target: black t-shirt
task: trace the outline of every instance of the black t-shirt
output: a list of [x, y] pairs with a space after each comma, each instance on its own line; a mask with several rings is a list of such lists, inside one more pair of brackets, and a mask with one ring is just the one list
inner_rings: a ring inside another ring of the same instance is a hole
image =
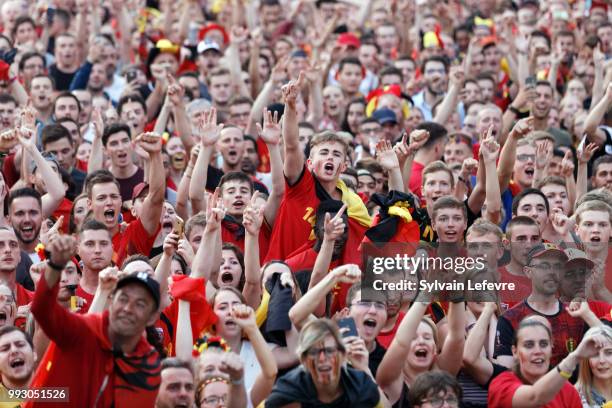
[[54, 64], [49, 67], [49, 75], [53, 78], [57, 91], [68, 91], [71, 83], [77, 71], [71, 72], [73, 73], [68, 73], [61, 71], [57, 68], [56, 64]]
[[87, 175], [86, 173], [74, 167], [70, 173], [72, 184], [68, 190], [66, 194], [68, 199], [73, 200], [77, 196], [82, 193], [83, 189], [84, 182]]
[[144, 181], [144, 171], [139, 167], [136, 172], [131, 176], [127, 178], [117, 178], [118, 183], [119, 182], [122, 201], [130, 201], [132, 198], [133, 190], [135, 186]]
[[368, 365], [371, 372], [374, 378], [376, 377], [377, 371], [386, 351], [375, 339], [375, 348], [369, 355], [369, 360]]

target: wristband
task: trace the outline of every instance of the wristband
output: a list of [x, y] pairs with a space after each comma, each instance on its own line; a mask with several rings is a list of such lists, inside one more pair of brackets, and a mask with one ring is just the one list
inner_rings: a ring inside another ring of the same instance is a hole
[[242, 385], [244, 382], [244, 377], [241, 377], [239, 380], [235, 380], [231, 379], [231, 384], [236, 385]]
[[509, 106], [508, 110], [515, 114], [516, 116], [520, 116], [521, 115], [521, 111], [516, 108], [512, 106]]
[[565, 379], [565, 380], [569, 380], [571, 378], [572, 374], [573, 373], [567, 372], [562, 370], [559, 365], [556, 366], [557, 370], [561, 377]]
[[65, 268], [66, 264], [65, 264], [62, 266], [56, 264], [52, 262], [50, 258], [47, 258], [47, 265], [51, 268], [57, 271], [61, 271]]
[[471, 185], [468, 181], [461, 176], [458, 176], [458, 180], [463, 183], [468, 187], [472, 186]]

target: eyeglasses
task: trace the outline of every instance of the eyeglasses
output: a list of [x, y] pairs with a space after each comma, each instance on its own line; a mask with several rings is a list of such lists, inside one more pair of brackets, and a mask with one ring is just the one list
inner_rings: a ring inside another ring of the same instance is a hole
[[201, 402], [202, 404], [211, 405], [217, 405], [221, 403], [225, 403], [227, 400], [227, 395], [222, 395], [224, 396], [211, 396], [204, 398]]
[[526, 162], [530, 160], [533, 161], [535, 161], [536, 155], [526, 154], [520, 154], [516, 156], [517, 160], [521, 162]]
[[312, 358], [318, 358], [320, 355], [322, 351], [327, 359], [333, 356], [337, 353], [338, 349], [337, 347], [323, 347], [321, 348], [312, 348], [307, 351], [307, 355]]
[[456, 396], [452, 395], [453, 396], [442, 397], [444, 398], [436, 397], [426, 400], [422, 400], [421, 404], [425, 403], [429, 403], [433, 408], [440, 408], [446, 403], [451, 406], [453, 407], [457, 407], [459, 402]]
[[367, 308], [368, 309], [374, 306], [375, 309], [379, 310], [383, 310], [387, 309], [385, 303], [378, 301], [372, 301], [360, 300], [355, 302], [351, 305]]

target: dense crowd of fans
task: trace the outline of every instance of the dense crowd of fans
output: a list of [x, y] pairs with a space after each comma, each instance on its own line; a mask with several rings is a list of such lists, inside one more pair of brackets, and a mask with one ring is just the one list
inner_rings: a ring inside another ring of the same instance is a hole
[[[0, 407], [304, 407], [422, 407], [612, 407], [612, 273], [608, 256], [612, 224], [612, 4], [605, 0], [124, 0], [0, 0], [0, 397]], [[369, 254], [484, 258], [479, 271], [426, 267], [387, 267], [379, 277], [387, 290], [374, 290]], [[511, 284], [506, 291], [440, 290], [423, 290], [420, 281], [448, 283], [449, 278]], [[421, 290], [397, 290], [408, 282]]]

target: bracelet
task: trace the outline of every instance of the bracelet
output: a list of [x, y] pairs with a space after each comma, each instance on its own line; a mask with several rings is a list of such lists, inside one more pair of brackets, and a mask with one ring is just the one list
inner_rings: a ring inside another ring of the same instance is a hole
[[561, 377], [565, 379], [565, 380], [569, 380], [572, 376], [572, 373], [568, 372], [562, 370], [559, 365], [556, 366], [557, 370]]
[[62, 271], [65, 267], [66, 266], [65, 264], [62, 266], [56, 264], [52, 262], [50, 258], [47, 258], [47, 265], [51, 268], [57, 271]]
[[231, 379], [231, 384], [236, 385], [242, 385], [244, 382], [244, 377], [242, 377], [238, 380], [235, 380]]
[[513, 113], [517, 116], [519, 116], [521, 115], [521, 111], [516, 108], [512, 106], [509, 106], [508, 110]]
[[467, 183], [469, 182], [461, 176], [458, 176], [458, 180], [463, 183], [468, 187], [471, 187], [471, 183]]

